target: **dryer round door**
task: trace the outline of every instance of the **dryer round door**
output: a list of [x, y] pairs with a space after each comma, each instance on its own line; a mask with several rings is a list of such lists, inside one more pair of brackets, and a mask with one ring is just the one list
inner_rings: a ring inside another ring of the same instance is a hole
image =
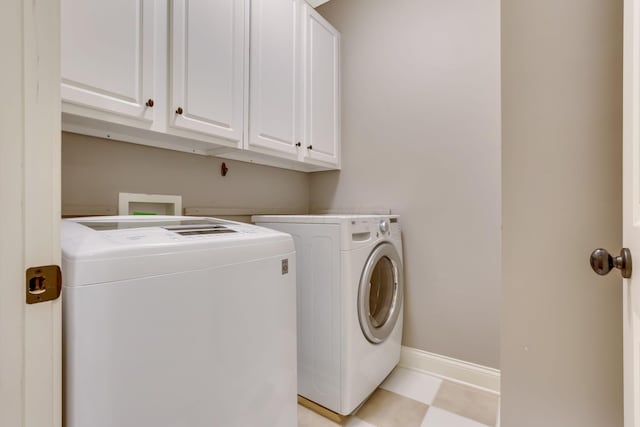
[[368, 258], [361, 276], [358, 294], [358, 312], [361, 329], [368, 340], [375, 344], [383, 342], [393, 331], [401, 311], [403, 295], [403, 272], [400, 257], [394, 246], [390, 243], [382, 243], [375, 248]]

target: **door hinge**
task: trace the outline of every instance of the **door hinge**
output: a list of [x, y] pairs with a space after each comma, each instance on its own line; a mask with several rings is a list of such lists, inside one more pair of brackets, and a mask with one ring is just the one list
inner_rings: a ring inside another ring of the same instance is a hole
[[26, 303], [31, 304], [54, 300], [60, 296], [62, 283], [61, 270], [59, 266], [55, 265], [33, 267], [26, 269]]

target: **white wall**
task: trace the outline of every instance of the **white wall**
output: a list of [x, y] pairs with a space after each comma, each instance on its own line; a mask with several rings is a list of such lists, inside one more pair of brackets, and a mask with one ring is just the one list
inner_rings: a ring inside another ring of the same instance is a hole
[[317, 9], [342, 33], [343, 121], [343, 171], [312, 174], [310, 192], [311, 210], [389, 208], [400, 215], [403, 229], [406, 281], [404, 345], [493, 367], [499, 367], [500, 250], [500, 0], [334, 0]]
[[503, 179], [503, 296], [501, 361], [502, 425], [508, 427], [622, 427], [622, 347], [621, 278], [616, 271], [606, 277], [596, 276], [590, 269], [588, 259], [592, 249], [603, 247], [615, 252], [621, 248], [622, 0], [502, 1]]
[[[309, 176], [304, 173], [241, 162], [173, 151], [68, 133], [62, 133], [62, 210], [65, 215], [81, 215], [89, 213], [103, 214], [105, 209], [110, 209], [117, 215], [118, 193], [122, 192], [183, 195], [183, 208], [231, 208], [240, 210], [261, 209], [266, 213], [271, 213], [270, 209], [278, 209], [277, 213], [306, 213], [308, 208]], [[220, 175], [220, 167], [223, 160], [230, 170], [225, 178]]]

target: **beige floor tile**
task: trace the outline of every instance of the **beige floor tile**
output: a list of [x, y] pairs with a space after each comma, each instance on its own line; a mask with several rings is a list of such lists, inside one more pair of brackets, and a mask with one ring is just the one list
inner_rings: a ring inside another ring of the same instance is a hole
[[340, 425], [328, 419], [305, 407], [298, 405], [298, 427], [340, 427]]
[[489, 426], [495, 426], [498, 406], [498, 396], [488, 392], [471, 387], [447, 381], [444, 380], [433, 402], [432, 406], [440, 408], [445, 410], [479, 422]]
[[426, 404], [414, 400], [383, 389], [378, 389], [368, 400], [356, 414], [357, 417], [377, 427], [420, 427], [428, 408]]

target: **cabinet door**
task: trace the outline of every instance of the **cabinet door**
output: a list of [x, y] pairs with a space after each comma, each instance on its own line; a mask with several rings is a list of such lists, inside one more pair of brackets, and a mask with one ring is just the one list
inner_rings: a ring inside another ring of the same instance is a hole
[[286, 153], [290, 158], [298, 158], [296, 144], [299, 140], [300, 106], [300, 78], [299, 9], [301, 4], [299, 0], [251, 0], [250, 93], [249, 135], [248, 148], [266, 152]]
[[61, 97], [67, 103], [88, 107], [137, 119], [152, 120], [152, 109], [145, 105], [148, 99], [153, 99], [154, 77], [153, 57], [154, 27], [154, 0], [61, 0], [61, 70], [62, 74]]
[[304, 145], [306, 162], [339, 166], [340, 160], [340, 33], [334, 28], [312, 8], [305, 4], [303, 10], [304, 62]]
[[246, 14], [249, 0], [174, 0], [171, 20], [172, 26], [170, 62], [171, 66], [170, 121], [171, 126], [231, 140], [236, 146], [242, 142], [245, 98], [244, 94], [245, 78], [245, 30], [248, 30]]

